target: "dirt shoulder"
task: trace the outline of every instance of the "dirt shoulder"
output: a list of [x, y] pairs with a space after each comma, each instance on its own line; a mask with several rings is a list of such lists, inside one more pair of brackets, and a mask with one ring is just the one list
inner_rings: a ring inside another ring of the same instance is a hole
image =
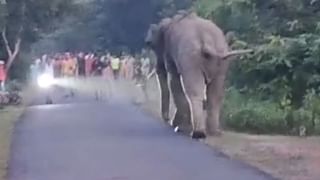
[[243, 161], [260, 169], [265, 172], [273, 175], [274, 177], [285, 180], [317, 180], [320, 176], [320, 137], [311, 137], [305, 138], [281, 136], [262, 136], [227, 132], [226, 131], [222, 137], [211, 137], [206, 140], [207, 144], [220, 151], [232, 158]]

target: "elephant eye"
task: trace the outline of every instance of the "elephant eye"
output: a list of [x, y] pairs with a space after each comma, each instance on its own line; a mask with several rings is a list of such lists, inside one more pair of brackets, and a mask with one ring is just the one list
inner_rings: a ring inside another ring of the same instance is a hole
[[211, 54], [206, 52], [204, 52], [203, 55], [204, 58], [208, 60], [211, 60], [212, 58]]

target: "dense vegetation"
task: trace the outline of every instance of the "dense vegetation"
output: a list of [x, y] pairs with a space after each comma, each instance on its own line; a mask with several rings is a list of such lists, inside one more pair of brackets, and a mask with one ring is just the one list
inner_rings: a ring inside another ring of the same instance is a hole
[[[0, 0], [0, 29], [6, 28], [12, 49], [17, 41], [17, 35], [22, 38], [21, 49], [18, 58], [55, 51], [94, 51], [100, 54], [107, 50], [117, 53], [122, 51], [139, 52], [144, 47], [143, 40], [149, 24], [158, 22], [162, 17], [169, 16], [179, 9], [194, 8], [201, 16], [213, 20], [226, 32], [233, 32], [234, 38], [232, 47], [249, 47], [255, 49], [255, 54], [243, 57], [233, 64], [228, 81], [228, 91], [225, 103], [224, 118], [227, 127], [238, 130], [256, 133], [267, 133], [298, 134], [300, 129], [306, 128], [308, 134], [320, 133], [320, 108], [319, 89], [320, 79], [320, 22], [320, 0], [200, 0], [196, 1], [188, 0], [83, 0], [53, 0], [49, 1], [33, 0], [12, 0], [8, 1]], [[13, 78], [21, 72], [22, 61], [17, 60], [11, 71]], [[3, 41], [0, 41], [0, 57], [8, 60], [8, 54]], [[19, 27], [23, 27], [22, 32]]]
[[225, 118], [228, 125], [235, 129], [258, 133], [298, 133], [300, 128], [302, 129], [306, 128], [308, 133], [319, 133], [319, 97], [318, 99], [320, 78], [319, 74], [320, 70], [320, 25], [318, 21], [320, 17], [320, 1], [316, 0], [240, 0], [218, 1], [202, 0], [197, 5], [199, 13], [205, 17], [213, 20], [227, 32], [232, 31], [238, 40], [234, 42], [233, 46], [251, 47], [255, 49], [255, 54], [250, 57], [244, 57], [235, 63], [230, 72], [229, 86], [232, 87], [226, 101]]

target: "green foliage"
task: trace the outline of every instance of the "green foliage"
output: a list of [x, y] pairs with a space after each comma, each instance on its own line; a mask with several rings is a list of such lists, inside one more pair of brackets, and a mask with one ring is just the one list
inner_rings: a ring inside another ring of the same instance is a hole
[[3, 28], [5, 24], [5, 18], [7, 13], [6, 8], [6, 1], [0, 0], [0, 29], [4, 29]]
[[310, 99], [312, 95], [305, 99], [305, 102], [303, 108], [297, 109], [293, 109], [289, 107], [283, 108], [278, 104], [271, 101], [262, 100], [258, 97], [255, 97], [242, 94], [237, 90], [231, 87], [227, 92], [227, 93], [224, 105], [223, 116], [226, 127], [236, 131], [259, 134], [273, 134], [296, 135], [300, 135], [302, 127], [306, 129], [306, 135], [320, 134], [320, 98], [314, 98]]
[[231, 89], [227, 94], [225, 102], [223, 116], [227, 127], [231, 128], [231, 129], [244, 132], [255, 133], [259, 134], [268, 133], [277, 134], [286, 133], [287, 129], [285, 118], [285, 114], [283, 110], [279, 108], [276, 104], [268, 101], [259, 101], [254, 98], [246, 97], [237, 92], [235, 89]]
[[206, 17], [210, 18], [227, 32], [232, 30], [241, 41], [236, 42], [235, 47], [252, 47], [255, 51], [254, 55], [243, 57], [235, 63], [232, 69], [229, 81], [231, 85], [249, 94], [257, 94], [282, 105], [290, 105], [297, 109], [303, 106], [303, 100], [306, 93], [311, 87], [316, 89], [319, 85], [319, 76], [320, 68], [319, 64], [320, 46], [320, 35], [318, 18], [320, 20], [320, 2], [312, 0], [281, 0], [283, 1], [273, 0], [268, 1], [260, 0], [200, 0], [197, 5], [199, 13]]
[[[245, 48], [250, 47], [254, 49], [256, 53], [241, 58], [233, 64], [228, 81], [229, 85], [242, 93], [239, 106], [239, 97], [230, 96], [226, 99], [225, 112], [225, 118], [229, 127], [239, 130], [257, 133], [268, 133], [299, 134], [302, 128], [306, 128], [306, 134], [312, 134], [319, 133], [319, 112], [320, 103], [319, 99], [320, 71], [320, 28], [318, 20], [320, 19], [320, 1], [316, 0], [271, 0], [267, 1], [263, 0], [200, 0], [197, 4], [198, 12], [205, 17], [210, 18], [220, 26], [225, 32], [232, 31], [238, 37], [232, 46], [234, 48]], [[230, 106], [235, 103], [237, 107]]]

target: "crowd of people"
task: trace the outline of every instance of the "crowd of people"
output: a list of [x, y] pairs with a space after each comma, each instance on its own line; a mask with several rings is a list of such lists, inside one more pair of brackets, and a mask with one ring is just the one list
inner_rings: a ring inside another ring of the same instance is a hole
[[80, 77], [100, 76], [109, 79], [119, 79], [134, 80], [139, 83], [145, 78], [153, 72], [152, 70], [153, 68], [151, 64], [150, 58], [144, 55], [135, 56], [135, 57], [128, 54], [123, 54], [120, 56], [114, 56], [109, 53], [102, 55], [98, 56], [93, 53], [82, 53], [84, 52], [74, 53], [67, 52], [65, 53], [59, 53], [51, 55], [46, 54], [39, 58], [35, 60], [31, 66], [31, 73], [33, 78], [37, 78], [38, 74], [44, 72], [52, 74], [55, 78], [64, 77]]

